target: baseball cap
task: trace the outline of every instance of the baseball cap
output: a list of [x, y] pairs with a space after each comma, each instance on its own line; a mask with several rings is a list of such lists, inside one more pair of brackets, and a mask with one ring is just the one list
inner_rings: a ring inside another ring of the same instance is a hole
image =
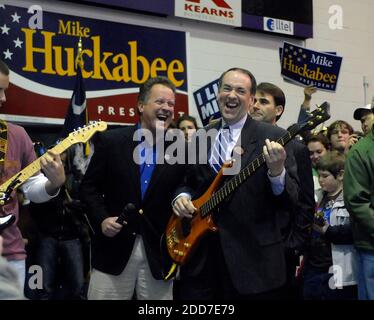
[[356, 108], [354, 112], [353, 117], [356, 120], [360, 120], [364, 113], [367, 113], [367, 111], [372, 111], [372, 105], [370, 104], [365, 105], [367, 106]]

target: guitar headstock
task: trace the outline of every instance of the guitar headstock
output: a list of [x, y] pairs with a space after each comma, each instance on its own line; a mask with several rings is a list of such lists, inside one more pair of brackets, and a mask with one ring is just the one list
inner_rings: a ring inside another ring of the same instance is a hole
[[329, 119], [330, 119], [331, 116], [330, 111], [330, 105], [329, 103], [325, 101], [318, 107], [313, 111], [310, 114], [308, 118], [307, 122], [302, 125], [302, 129], [303, 131], [307, 130], [311, 130], [315, 128], [315, 127]]
[[91, 124], [78, 129], [79, 130], [75, 130], [69, 134], [68, 139], [73, 143], [84, 143], [88, 141], [96, 132], [101, 131], [105, 131], [107, 128], [107, 123], [103, 121], [100, 121], [96, 122], [96, 121]]
[[300, 125], [299, 124], [295, 124], [291, 126], [288, 130], [291, 134], [295, 135], [301, 132], [311, 130], [327, 120], [331, 118], [330, 109], [330, 104], [326, 101], [323, 103], [313, 111], [309, 114], [307, 121]]

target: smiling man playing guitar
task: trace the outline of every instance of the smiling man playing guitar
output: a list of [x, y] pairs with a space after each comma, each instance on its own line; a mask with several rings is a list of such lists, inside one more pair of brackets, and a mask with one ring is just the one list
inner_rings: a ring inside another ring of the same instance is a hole
[[[248, 114], [249, 106], [253, 104], [256, 90], [256, 80], [250, 72], [244, 69], [232, 68], [222, 74], [219, 86], [218, 101], [223, 120], [212, 126], [219, 129], [227, 125], [233, 134], [226, 146], [226, 157], [239, 150], [242, 169], [263, 152], [266, 166], [259, 166], [250, 178], [243, 182], [218, 208], [212, 217], [218, 228], [218, 233], [211, 233], [204, 237], [190, 260], [181, 267], [180, 298], [185, 299], [212, 299], [216, 298], [233, 299], [256, 299], [279, 298], [281, 294], [281, 289], [285, 282], [285, 260], [281, 235], [276, 216], [277, 208], [291, 206], [298, 199], [299, 187], [292, 147], [285, 148], [275, 141], [287, 132], [283, 129], [253, 120]], [[209, 163], [204, 165], [200, 164], [190, 166], [184, 185], [178, 191], [173, 206], [174, 213], [181, 218], [190, 218], [196, 209], [190, 199], [199, 197], [209, 187], [217, 173]], [[209, 149], [208, 160], [213, 156], [218, 143], [218, 137]]]
[[[36, 156], [34, 150], [33, 145], [28, 135], [22, 127], [0, 120], [1, 137], [0, 154], [0, 182], [3, 183], [35, 160]], [[65, 181], [64, 169], [59, 154], [49, 152], [40, 162], [41, 167], [45, 175], [39, 173], [33, 176], [24, 183], [21, 188], [29, 200], [36, 202], [42, 202], [52, 199], [58, 192], [59, 188]], [[26, 254], [24, 244], [21, 233], [16, 224], [14, 223], [1, 232], [4, 239], [4, 249], [3, 254], [17, 271], [21, 287], [23, 288], [25, 279], [25, 262]], [[18, 219], [18, 202], [14, 190], [10, 195], [10, 199], [0, 206], [0, 217], [11, 214], [15, 216], [16, 223]], [[0, 60], [0, 108], [6, 100], [5, 91], [9, 85], [9, 70], [6, 64]], [[17, 185], [17, 178], [15, 182]]]

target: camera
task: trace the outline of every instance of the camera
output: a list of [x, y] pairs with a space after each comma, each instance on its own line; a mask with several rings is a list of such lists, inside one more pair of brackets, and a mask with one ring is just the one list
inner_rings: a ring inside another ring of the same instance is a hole
[[320, 226], [324, 226], [325, 222], [324, 213], [323, 211], [317, 211], [314, 216], [314, 223]]

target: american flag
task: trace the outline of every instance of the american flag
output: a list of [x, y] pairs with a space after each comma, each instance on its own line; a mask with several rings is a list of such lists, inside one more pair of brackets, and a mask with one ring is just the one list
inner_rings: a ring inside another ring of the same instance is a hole
[[20, 28], [28, 27], [27, 23], [30, 16], [27, 13], [27, 9], [21, 8], [17, 8], [0, 3], [0, 49], [1, 59], [8, 64], [11, 70], [16, 71], [20, 71], [22, 66], [24, 65], [24, 35]]

